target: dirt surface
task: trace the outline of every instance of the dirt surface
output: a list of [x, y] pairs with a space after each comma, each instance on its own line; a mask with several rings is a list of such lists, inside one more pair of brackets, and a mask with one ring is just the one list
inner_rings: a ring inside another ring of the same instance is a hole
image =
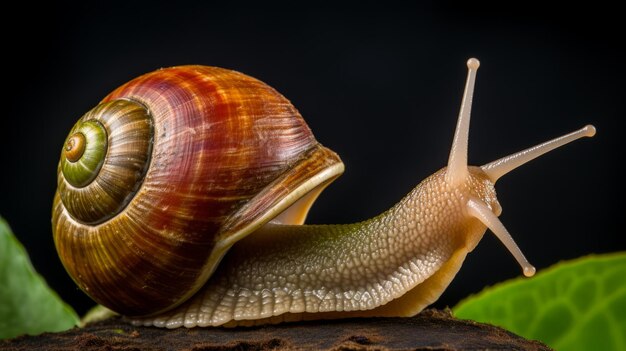
[[119, 317], [91, 324], [82, 329], [76, 328], [62, 333], [47, 333], [37, 336], [24, 336], [9, 340], [0, 341], [0, 350], [121, 350], [187, 350], [191, 351], [214, 350], [488, 350], [550, 350], [547, 346], [535, 341], [529, 341], [505, 330], [490, 325], [455, 319], [446, 311], [427, 310], [412, 318], [377, 318], [337, 320], [291, 323], [258, 327], [176, 329], [172, 330], [132, 326]]

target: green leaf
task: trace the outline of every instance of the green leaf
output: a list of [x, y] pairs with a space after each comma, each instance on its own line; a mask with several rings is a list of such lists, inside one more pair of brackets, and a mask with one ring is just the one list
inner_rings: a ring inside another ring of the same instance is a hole
[[517, 278], [486, 289], [477, 295], [471, 296], [458, 304], [453, 310], [457, 318], [470, 319], [500, 326], [529, 339], [539, 340], [554, 348], [562, 351], [573, 350], [626, 350], [626, 252], [604, 255], [593, 255], [557, 264], [531, 278]]
[[104, 320], [118, 315], [118, 314], [101, 305], [96, 305], [87, 311], [85, 315], [81, 318], [79, 323], [79, 327], [83, 327], [88, 324]]
[[73, 309], [62, 301], [55, 292], [48, 287], [45, 281], [34, 269], [24, 248], [14, 236], [6, 222], [0, 216], [0, 339], [13, 337], [24, 334], [37, 334], [48, 331], [52, 332], [66, 330], [76, 325], [79, 319]]

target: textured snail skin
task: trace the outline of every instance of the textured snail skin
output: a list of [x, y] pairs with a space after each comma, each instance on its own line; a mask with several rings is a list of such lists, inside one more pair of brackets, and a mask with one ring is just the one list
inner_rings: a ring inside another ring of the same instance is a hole
[[[227, 248], [229, 237], [244, 234], [229, 228], [234, 226], [250, 231], [261, 225], [258, 220], [287, 195], [313, 176], [320, 184], [334, 178], [344, 169], [337, 155], [318, 144], [299, 113], [284, 97], [262, 82], [237, 72], [205, 66], [184, 66], [156, 71], [137, 78], [117, 89], [77, 123], [77, 127], [85, 120], [98, 120], [106, 128], [109, 138], [108, 152], [101, 171], [88, 186], [77, 188], [68, 183], [61, 169], [65, 155], [61, 160], [58, 179], [59, 185], [53, 207], [53, 230], [56, 247], [63, 264], [80, 288], [99, 303], [121, 313], [132, 316], [153, 314], [182, 302], [204, 283]], [[114, 116], [97, 114], [105, 105], [126, 100], [145, 106], [151, 119], [152, 137], [145, 135], [146, 122], [120, 123], [127, 114], [114, 110]], [[125, 205], [108, 207], [105, 214], [91, 214], [110, 192], [108, 186], [126, 187]], [[150, 157], [126, 157], [146, 148], [146, 142], [150, 142]], [[143, 141], [139, 142], [114, 136], [142, 134]], [[141, 162], [149, 163], [144, 177], [140, 173], [144, 166]], [[226, 223], [233, 216], [239, 218], [235, 225]], [[76, 200], [91, 197], [93, 204]], [[98, 183], [103, 175], [107, 175], [106, 184]], [[125, 174], [134, 175], [130, 185]], [[262, 191], [271, 187], [279, 191]], [[127, 166], [135, 167], [128, 173]]]
[[172, 328], [186, 326], [248, 325], [312, 319], [375, 316], [412, 316], [437, 299], [455, 275], [467, 253], [473, 249], [483, 236], [486, 227], [476, 220], [466, 220], [464, 208], [468, 198], [473, 197], [480, 199], [494, 208], [499, 208], [493, 185], [479, 167], [471, 167], [471, 175], [464, 186], [453, 188], [445, 180], [445, 168], [427, 178], [394, 207], [381, 215], [361, 223], [341, 225], [268, 226], [238, 242], [228, 253], [211, 279], [190, 301], [157, 317], [133, 321], [138, 324]]

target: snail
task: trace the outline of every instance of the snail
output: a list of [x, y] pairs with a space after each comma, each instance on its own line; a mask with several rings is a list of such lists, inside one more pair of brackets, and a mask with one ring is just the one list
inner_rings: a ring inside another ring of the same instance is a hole
[[528, 161], [578, 138], [594, 136], [596, 128], [589, 126], [479, 167], [467, 165], [468, 134], [474, 85], [479, 60], [467, 60], [468, 76], [447, 166], [427, 178], [389, 210], [369, 220], [347, 225], [303, 225], [308, 211], [320, 192], [345, 170], [339, 157], [316, 140], [301, 116], [286, 98], [264, 83], [239, 72], [208, 66], [182, 66], [162, 69], [141, 76], [117, 88], [78, 121], [69, 134], [62, 149], [52, 215], [54, 242], [62, 263], [77, 285], [96, 302], [129, 318], [133, 324], [172, 328], [186, 326], [251, 325], [301, 320], [377, 316], [413, 316], [437, 299], [455, 276], [468, 253], [477, 245], [488, 228], [499, 238], [522, 267], [524, 276], [532, 276], [535, 271], [498, 218], [501, 212], [494, 186], [499, 178]]

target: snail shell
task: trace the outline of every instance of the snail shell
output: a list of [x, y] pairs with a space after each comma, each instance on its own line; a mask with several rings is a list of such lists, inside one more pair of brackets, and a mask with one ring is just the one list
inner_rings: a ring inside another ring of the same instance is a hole
[[283, 223], [301, 224], [311, 204], [324, 187], [343, 172], [343, 164], [335, 153], [319, 144], [298, 112], [287, 99], [261, 81], [231, 70], [202, 66], [182, 66], [159, 70], [139, 77], [116, 89], [80, 119], [69, 134], [63, 149], [58, 169], [58, 189], [54, 199], [52, 220], [55, 245], [63, 264], [78, 286], [97, 302], [117, 312], [131, 316], [152, 315], [179, 305], [197, 291], [208, 279], [225, 253], [234, 243], [282, 213], [277, 220]]

